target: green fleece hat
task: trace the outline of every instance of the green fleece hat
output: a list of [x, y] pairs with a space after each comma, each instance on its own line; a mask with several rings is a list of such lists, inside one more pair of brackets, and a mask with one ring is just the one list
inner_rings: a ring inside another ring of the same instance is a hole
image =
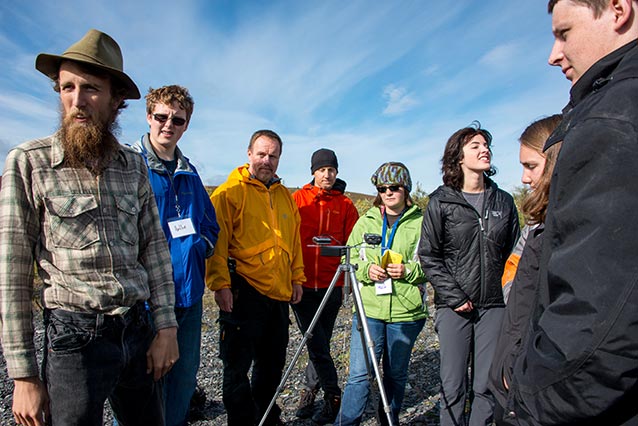
[[403, 186], [408, 193], [411, 192], [412, 184], [410, 174], [407, 168], [403, 163], [397, 162], [387, 162], [380, 166], [371, 177], [371, 181], [375, 187], [383, 186], [398, 185]]

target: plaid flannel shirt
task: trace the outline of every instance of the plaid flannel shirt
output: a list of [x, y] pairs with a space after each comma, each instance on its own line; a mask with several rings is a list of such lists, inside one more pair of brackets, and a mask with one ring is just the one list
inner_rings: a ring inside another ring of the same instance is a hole
[[170, 255], [142, 157], [124, 147], [120, 148], [101, 176], [95, 177], [86, 169], [68, 168], [63, 163], [64, 153], [57, 134], [25, 143], [8, 152], [0, 194], [0, 322], [2, 345], [10, 378], [34, 376], [38, 374], [33, 338], [32, 309], [34, 262], [44, 283], [43, 300], [45, 308], [113, 315], [121, 314], [140, 301], [148, 301], [156, 329], [176, 326], [174, 311], [174, 288]]

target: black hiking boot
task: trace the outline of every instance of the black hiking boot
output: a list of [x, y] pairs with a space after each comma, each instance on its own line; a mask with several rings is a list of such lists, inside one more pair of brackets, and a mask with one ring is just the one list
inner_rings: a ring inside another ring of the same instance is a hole
[[317, 390], [310, 390], [306, 388], [302, 388], [301, 393], [299, 404], [295, 414], [297, 418], [304, 419], [310, 418], [314, 412], [314, 404], [317, 392]]
[[341, 403], [341, 395], [335, 395], [325, 394], [323, 404], [321, 410], [312, 417], [312, 421], [319, 425], [323, 425], [334, 422], [339, 411]]

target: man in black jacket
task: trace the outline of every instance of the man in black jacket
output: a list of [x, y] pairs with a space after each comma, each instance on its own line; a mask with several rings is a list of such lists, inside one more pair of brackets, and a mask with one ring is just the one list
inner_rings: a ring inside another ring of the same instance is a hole
[[634, 217], [638, 208], [638, 193], [635, 188], [638, 176], [638, 3], [634, 0], [550, 0], [549, 5], [555, 42], [549, 59], [550, 65], [559, 66], [572, 85], [570, 102], [564, 110], [564, 121], [547, 142], [546, 148], [561, 140], [563, 144], [552, 179], [544, 240], [541, 252], [539, 290], [537, 304], [524, 345], [515, 363], [508, 402], [505, 408], [507, 421], [522, 425], [638, 425], [638, 222]]

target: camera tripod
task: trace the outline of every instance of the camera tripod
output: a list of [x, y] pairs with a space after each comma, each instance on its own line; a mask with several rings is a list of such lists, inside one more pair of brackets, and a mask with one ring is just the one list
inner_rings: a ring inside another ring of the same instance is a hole
[[[373, 372], [376, 379], [384, 411], [389, 425], [393, 425], [391, 410], [383, 384], [378, 363], [375, 352], [375, 344], [370, 333], [361, 296], [357, 279], [355, 274], [356, 266], [350, 263], [350, 249], [357, 247], [364, 247], [364, 243], [354, 246], [327, 246], [332, 238], [314, 237], [314, 241], [320, 248], [320, 256], [345, 256], [345, 262], [340, 264], [314, 316], [278, 386], [269, 405], [260, 421], [259, 426], [263, 426], [269, 413], [275, 404], [277, 398], [283, 390], [284, 386], [305, 346], [307, 341], [312, 335], [313, 330], [337, 282], [343, 273], [344, 279], [344, 300], [351, 287], [356, 307], [355, 315], [358, 319], [360, 337], [364, 348], [364, 357], [368, 374], [368, 380], [371, 381]], [[381, 241], [380, 236], [372, 234], [364, 234], [365, 245], [378, 245]]]

